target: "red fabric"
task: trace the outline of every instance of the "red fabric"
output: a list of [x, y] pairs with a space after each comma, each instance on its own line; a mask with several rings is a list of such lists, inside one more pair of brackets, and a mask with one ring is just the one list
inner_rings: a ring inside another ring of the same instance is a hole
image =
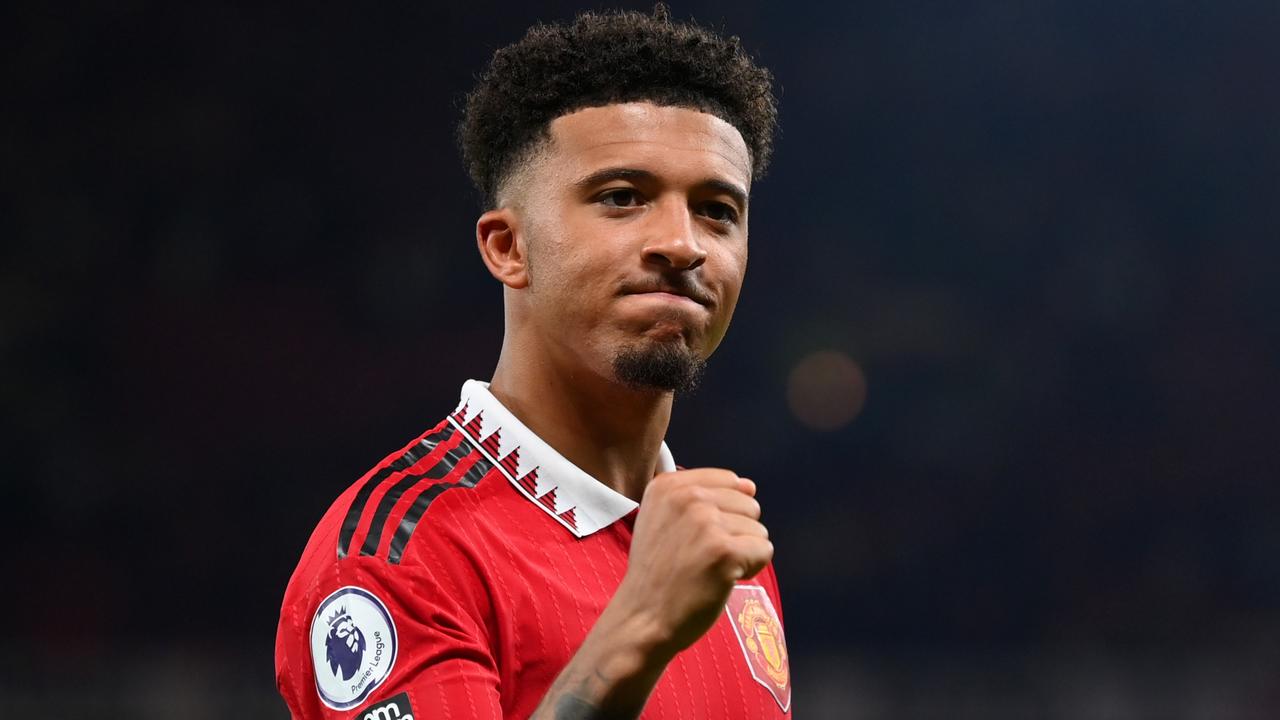
[[[575, 651], [615, 591], [626, 569], [633, 515], [579, 540], [523, 494], [494, 465], [474, 487], [456, 487], [436, 496], [418, 523], [398, 565], [387, 561], [390, 540], [409, 506], [432, 485], [457, 482], [480, 458], [465, 438], [458, 434], [403, 470], [385, 472], [405, 451], [394, 454], [340, 496], [317, 526], [285, 591], [276, 644], [277, 684], [294, 718], [359, 718], [361, 709], [406, 691], [417, 718], [527, 718]], [[708, 634], [669, 664], [641, 716], [649, 720], [780, 718], [792, 716], [781, 708], [777, 694], [753, 678], [743, 646], [726, 612]], [[346, 585], [363, 588], [384, 603], [394, 621], [397, 651], [389, 676], [356, 706], [343, 710], [330, 709], [319, 697], [315, 672], [332, 672], [324, 657], [312, 662], [311, 626], [321, 602]], [[361, 555], [359, 551], [375, 521], [375, 509], [387, 492], [409, 474], [422, 473], [450, 449], [463, 457], [445, 477], [423, 480], [404, 492], [389, 513], [375, 555]], [[369, 495], [346, 557], [338, 557], [340, 529], [361, 487], [382, 469], [384, 477]], [[781, 620], [781, 604], [772, 565], [746, 584], [763, 586]], [[447, 420], [422, 437], [449, 430]]]

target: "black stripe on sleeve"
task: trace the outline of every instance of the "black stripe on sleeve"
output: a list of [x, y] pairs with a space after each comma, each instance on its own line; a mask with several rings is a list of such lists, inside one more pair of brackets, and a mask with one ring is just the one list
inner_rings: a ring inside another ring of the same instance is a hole
[[394, 473], [403, 472], [431, 452], [437, 444], [451, 436], [454, 432], [452, 426], [447, 426], [443, 429], [423, 438], [405, 452], [402, 456], [380, 469], [362, 485], [348, 510], [339, 534], [337, 553], [338, 559], [346, 556], [361, 516], [370, 496], [375, 488]]
[[474, 451], [465, 438], [461, 438], [461, 442], [440, 457], [428, 471], [418, 474], [406, 475], [390, 488], [386, 492], [380, 501], [371, 522], [369, 530], [360, 552], [364, 556], [375, 555], [390, 514], [395, 504], [406, 491], [423, 480], [438, 480], [446, 477], [462, 459]]
[[460, 487], [473, 488], [493, 467], [492, 463], [483, 456], [477, 453], [477, 459], [467, 472], [457, 482], [436, 484], [423, 491], [406, 512], [390, 544], [388, 562], [392, 564], [399, 564], [405, 548], [410, 540], [419, 521], [433, 500], [447, 490]]

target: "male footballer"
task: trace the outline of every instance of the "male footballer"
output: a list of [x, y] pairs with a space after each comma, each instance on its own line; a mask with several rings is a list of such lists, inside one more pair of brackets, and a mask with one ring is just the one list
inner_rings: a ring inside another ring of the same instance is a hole
[[466, 381], [457, 407], [435, 427], [388, 457], [341, 495], [318, 524], [285, 591], [276, 645], [277, 684], [295, 718], [693, 718], [790, 718], [791, 680], [773, 554], [752, 481], [723, 468], [679, 469], [664, 441], [675, 393], [690, 388], [727, 330], [746, 271], [749, 189], [768, 163], [776, 114], [769, 73], [752, 62], [735, 39], [671, 20], [661, 5], [652, 16], [629, 12], [583, 14], [570, 24], [534, 26], [519, 42], [498, 51], [469, 98], [460, 131], [463, 155], [486, 206], [475, 227], [480, 258], [502, 287], [506, 333], [490, 382]]

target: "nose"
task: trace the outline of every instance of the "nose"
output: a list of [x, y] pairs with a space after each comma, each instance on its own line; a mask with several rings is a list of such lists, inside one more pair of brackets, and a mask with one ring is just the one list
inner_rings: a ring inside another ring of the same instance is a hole
[[683, 202], [669, 202], [655, 215], [653, 225], [649, 228], [648, 239], [642, 251], [644, 260], [665, 269], [684, 271], [696, 269], [706, 261], [707, 254], [696, 237], [696, 230], [689, 208]]

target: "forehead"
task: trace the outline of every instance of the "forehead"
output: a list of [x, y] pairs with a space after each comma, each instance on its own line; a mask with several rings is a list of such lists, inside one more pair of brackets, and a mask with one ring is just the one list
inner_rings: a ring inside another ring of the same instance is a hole
[[734, 181], [744, 187], [750, 186], [751, 164], [746, 144], [737, 129], [717, 116], [689, 108], [658, 106], [644, 101], [586, 108], [556, 118], [550, 125], [551, 142], [546, 159], [575, 174], [616, 166], [645, 169], [660, 175], [689, 173]]

